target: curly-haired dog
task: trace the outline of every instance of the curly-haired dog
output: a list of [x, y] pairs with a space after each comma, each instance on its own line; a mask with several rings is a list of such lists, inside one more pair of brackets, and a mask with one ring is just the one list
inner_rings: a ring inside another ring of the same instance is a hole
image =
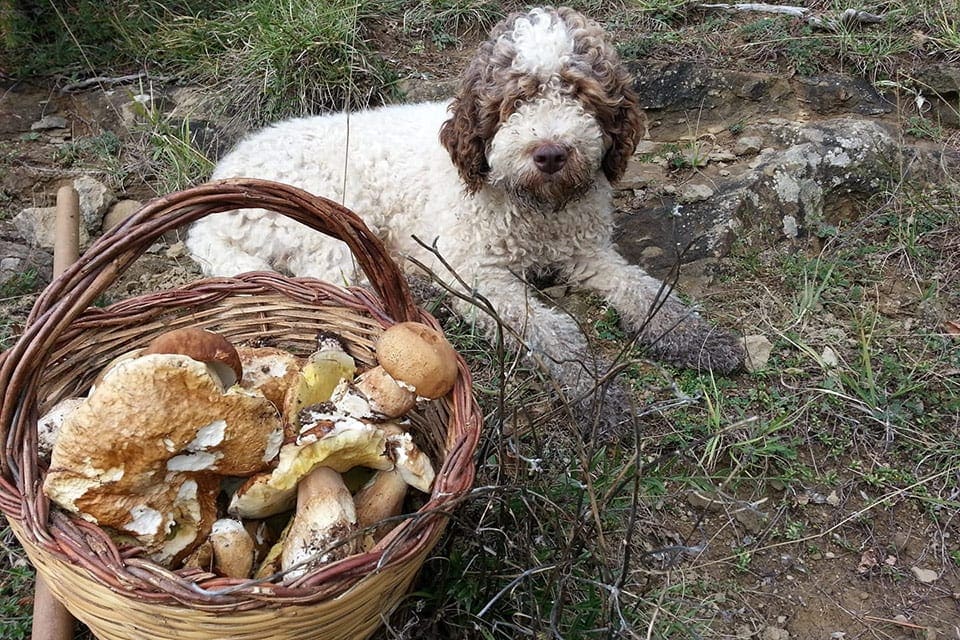
[[[573, 392], [586, 397], [595, 384], [598, 363], [591, 358], [586, 340], [571, 317], [542, 303], [522, 279], [523, 274], [548, 271], [603, 295], [628, 326], [639, 331], [655, 357], [686, 367], [703, 366], [726, 372], [740, 365], [744, 353], [732, 335], [713, 328], [671, 294], [664, 299], [663, 284], [617, 254], [612, 239], [612, 183], [622, 175], [638, 140], [641, 118], [631, 80], [599, 25], [570, 9], [539, 8], [509, 16], [497, 26], [469, 64], [453, 102], [393, 106], [367, 111], [296, 119], [276, 124], [245, 139], [216, 166], [214, 178], [251, 177], [278, 180], [339, 201], [360, 214], [397, 255], [412, 255], [441, 275], [447, 273], [413, 237], [432, 243], [460, 276], [490, 301], [503, 321], [519, 333], [522, 346], [545, 362], [553, 375]], [[357, 280], [347, 247], [280, 217], [255, 209], [212, 215], [193, 225], [186, 244], [207, 275], [228, 275], [251, 270], [274, 269], [332, 281]], [[492, 333], [495, 324], [482, 316], [479, 320]]]

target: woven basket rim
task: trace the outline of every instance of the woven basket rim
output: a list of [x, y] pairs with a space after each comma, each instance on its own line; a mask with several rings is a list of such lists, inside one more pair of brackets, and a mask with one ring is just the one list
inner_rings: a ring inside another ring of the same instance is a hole
[[[483, 419], [473, 396], [470, 371], [458, 353], [460, 375], [453, 391], [442, 402], [448, 416], [447, 437], [453, 437], [428, 502], [413, 517], [397, 527], [395, 541], [386, 548], [355, 555], [313, 571], [293, 586], [216, 578], [208, 575], [203, 579], [168, 570], [140, 557], [126, 557], [98, 527], [52, 510], [41, 490], [42, 474], [37, 454], [36, 431], [43, 371], [59, 345], [70, 338], [112, 322], [120, 324], [139, 308], [181, 308], [217, 298], [217, 304], [227, 304], [232, 296], [264, 296], [270, 293], [304, 304], [320, 300], [326, 308], [349, 308], [368, 316], [383, 329], [398, 321], [413, 320], [441, 329], [435, 318], [415, 305], [402, 274], [381, 243], [355, 214], [338, 204], [287, 185], [260, 180], [238, 179], [205, 184], [151, 201], [123, 223], [95, 241], [82, 257], [42, 291], [17, 342], [0, 356], [0, 434], [5, 446], [0, 452], [0, 509], [27, 537], [23, 545], [46, 559], [45, 570], [56, 571], [57, 562], [86, 569], [92, 578], [134, 601], [164, 602], [194, 608], [234, 609], [312, 602], [336, 597], [360, 581], [373, 579], [379, 568], [424, 557], [424, 550], [436, 544], [454, 502], [473, 487], [474, 456]], [[173, 289], [128, 298], [101, 309], [91, 303], [165, 232], [213, 213], [253, 207], [269, 209], [348, 243], [374, 290], [358, 287], [343, 288], [308, 278], [293, 278], [270, 272], [252, 272], [232, 278], [204, 278]]]

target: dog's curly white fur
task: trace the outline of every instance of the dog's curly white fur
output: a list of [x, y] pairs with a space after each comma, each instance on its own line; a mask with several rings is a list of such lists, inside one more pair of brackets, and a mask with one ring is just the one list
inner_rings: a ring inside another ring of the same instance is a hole
[[[217, 165], [213, 178], [254, 177], [285, 182], [341, 202], [362, 216], [398, 256], [409, 255], [446, 273], [413, 237], [432, 243], [455, 271], [493, 304], [502, 320], [522, 333], [522, 346], [541, 356], [558, 379], [577, 393], [586, 393], [593, 381], [586, 340], [570, 317], [541, 303], [518, 275], [551, 269], [572, 283], [600, 292], [619, 312], [626, 325], [642, 332], [654, 355], [682, 366], [705, 366], [727, 372], [740, 364], [743, 353], [733, 336], [715, 329], [671, 295], [656, 305], [663, 284], [620, 256], [612, 243], [612, 183], [621, 176], [640, 136], [641, 118], [631, 80], [599, 26], [571, 9], [541, 8], [509, 16], [497, 26], [469, 64], [453, 103], [426, 103], [291, 120], [270, 127], [244, 140]], [[251, 270], [273, 269], [335, 281], [358, 281], [347, 246], [304, 229], [296, 223], [257, 209], [211, 215], [192, 226], [186, 245], [207, 275], [228, 275]]]

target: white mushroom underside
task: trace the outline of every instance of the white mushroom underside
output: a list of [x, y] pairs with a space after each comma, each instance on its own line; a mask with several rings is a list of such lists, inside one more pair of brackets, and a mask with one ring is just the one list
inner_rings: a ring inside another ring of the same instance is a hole
[[[130, 509], [131, 520], [124, 527], [125, 530], [136, 535], [143, 536], [155, 536], [160, 535], [165, 519], [163, 515], [157, 510], [145, 505], [141, 505]], [[165, 535], [173, 525], [173, 521], [167, 521], [167, 531], [161, 532]]]

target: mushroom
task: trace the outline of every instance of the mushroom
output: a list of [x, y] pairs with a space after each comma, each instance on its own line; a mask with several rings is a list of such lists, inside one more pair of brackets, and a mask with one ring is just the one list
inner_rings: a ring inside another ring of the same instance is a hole
[[282, 425], [275, 407], [260, 394], [234, 386], [226, 391], [207, 365], [181, 354], [151, 354], [119, 362], [105, 375], [95, 390], [64, 420], [52, 453], [49, 471], [43, 485], [48, 497], [67, 511], [136, 539], [161, 564], [179, 561], [206, 537], [216, 517], [215, 499], [222, 475], [249, 476], [261, 470], [275, 457], [282, 441]]
[[366, 530], [363, 540], [363, 550], [369, 550], [396, 524], [392, 522], [380, 522], [401, 514], [409, 486], [396, 469], [385, 471], [377, 471], [371, 479], [354, 496], [358, 528]]
[[374, 525], [402, 513], [403, 505], [409, 485], [428, 493], [435, 477], [429, 458], [413, 444], [411, 436], [395, 423], [383, 425], [387, 433], [388, 455], [398, 463], [393, 470], [377, 471], [370, 481], [359, 490], [354, 496], [358, 525], [362, 529], [369, 529], [363, 540], [364, 549], [369, 550], [396, 526], [396, 522], [384, 522], [378, 526]]
[[410, 436], [398, 428], [375, 424], [337, 413], [329, 403], [304, 410], [304, 425], [297, 439], [284, 445], [281, 449], [276, 467], [271, 471], [253, 476], [236, 491], [229, 504], [228, 513], [243, 518], [264, 518], [291, 508], [295, 500], [297, 483], [317, 466], [325, 466], [341, 473], [358, 466], [381, 470], [400, 468], [401, 474], [408, 483], [423, 491], [428, 491], [435, 476], [428, 457], [417, 449]]
[[352, 380], [356, 370], [355, 360], [344, 350], [342, 342], [333, 334], [324, 331], [318, 338], [319, 349], [311, 354], [299, 372], [298, 381], [288, 388], [284, 404], [284, 417], [295, 430], [300, 429], [298, 415], [305, 407], [330, 400], [332, 392], [342, 380]]
[[391, 469], [394, 463], [387, 457], [387, 433], [376, 426], [348, 416], [323, 413], [311, 414], [302, 434], [295, 440], [286, 444], [281, 448], [276, 467], [271, 471], [253, 476], [237, 490], [230, 502], [228, 512], [232, 515], [244, 518], [264, 518], [290, 508], [295, 501], [298, 482], [315, 467], [321, 465], [343, 472], [357, 465], [380, 469]]
[[288, 390], [298, 382], [300, 373], [301, 361], [291, 353], [281, 349], [270, 347], [248, 347], [240, 346], [237, 350], [242, 364], [243, 374], [240, 384], [244, 389], [258, 390], [273, 403], [278, 410], [283, 410]]
[[334, 390], [330, 400], [339, 412], [359, 418], [378, 421], [402, 416], [415, 407], [417, 398], [413, 387], [397, 381], [381, 367], [377, 366], [363, 373], [354, 381], [344, 380]]
[[359, 551], [359, 540], [354, 534], [357, 528], [357, 517], [352, 496], [337, 471], [326, 466], [318, 466], [300, 481], [297, 490], [297, 508], [281, 552], [281, 569], [286, 572], [286, 580], [293, 580], [298, 578], [314, 567], [341, 559]]
[[142, 355], [157, 354], [181, 354], [208, 365], [220, 379], [225, 389], [231, 387], [242, 378], [242, 364], [237, 350], [226, 338], [207, 330], [194, 327], [186, 327], [167, 332], [156, 337], [144, 349]]
[[396, 380], [408, 384], [414, 388], [418, 396], [433, 399], [446, 395], [454, 385], [458, 374], [457, 353], [441, 333], [423, 324], [415, 322], [401, 322], [386, 329], [377, 341], [376, 354], [379, 365]]
[[221, 575], [233, 578], [246, 578], [250, 576], [255, 556], [255, 543], [241, 521], [230, 518], [222, 518], [213, 523], [209, 539], [212, 550], [212, 561], [214, 570]]

